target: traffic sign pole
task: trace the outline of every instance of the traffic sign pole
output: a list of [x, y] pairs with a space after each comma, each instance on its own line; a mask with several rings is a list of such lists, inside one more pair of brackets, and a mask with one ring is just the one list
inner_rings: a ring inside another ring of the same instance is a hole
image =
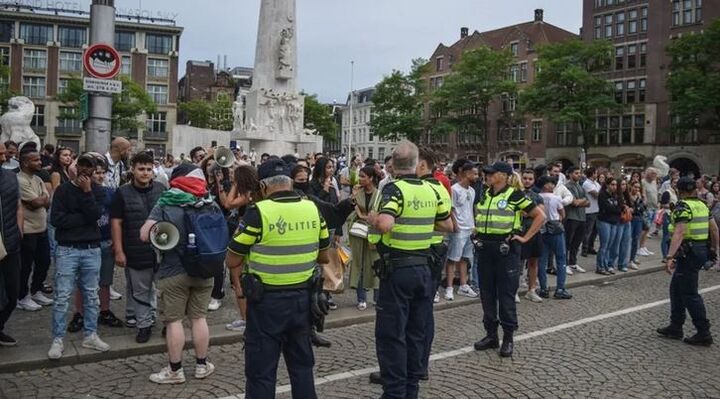
[[[100, 94], [89, 93], [89, 117], [85, 125], [85, 151], [94, 151], [103, 154], [109, 151], [111, 138], [112, 104], [112, 97]], [[114, 0], [92, 0], [90, 11], [90, 41], [91, 47], [96, 44], [103, 43], [114, 47], [115, 13]]]

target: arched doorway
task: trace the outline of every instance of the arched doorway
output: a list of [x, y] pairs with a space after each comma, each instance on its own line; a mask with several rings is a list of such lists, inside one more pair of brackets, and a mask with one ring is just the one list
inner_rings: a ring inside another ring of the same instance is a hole
[[695, 177], [700, 177], [700, 168], [695, 162], [688, 158], [678, 158], [670, 162], [670, 167], [676, 169], [680, 171], [681, 176], [685, 176], [691, 174]]

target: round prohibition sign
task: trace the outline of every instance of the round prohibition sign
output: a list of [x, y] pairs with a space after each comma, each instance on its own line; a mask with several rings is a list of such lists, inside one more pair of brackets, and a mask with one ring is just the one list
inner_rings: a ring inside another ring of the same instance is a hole
[[119, 53], [110, 45], [99, 43], [91, 46], [86, 50], [83, 56], [83, 64], [86, 71], [93, 77], [103, 79], [110, 79], [114, 77], [119, 73], [121, 66], [121, 59]]

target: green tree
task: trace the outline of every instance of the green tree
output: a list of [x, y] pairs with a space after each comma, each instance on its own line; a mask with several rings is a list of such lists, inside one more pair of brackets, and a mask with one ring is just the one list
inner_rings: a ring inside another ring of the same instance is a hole
[[673, 128], [677, 134], [693, 129], [701, 128], [717, 130], [720, 128], [720, 20], [716, 20], [702, 33], [685, 35], [672, 41], [667, 50], [672, 59], [667, 85], [671, 98], [670, 108], [674, 119]]
[[336, 141], [336, 133], [338, 128], [333, 116], [331, 107], [318, 101], [317, 95], [309, 95], [305, 93], [300, 93], [305, 96], [304, 105], [304, 127], [307, 129], [314, 130], [324, 138], [324, 140], [328, 140], [332, 142]]
[[412, 70], [406, 74], [395, 69], [377, 85], [372, 99], [373, 103], [370, 125], [372, 134], [383, 140], [395, 141], [405, 138], [416, 143], [420, 139], [424, 131], [423, 112], [425, 91], [423, 87], [422, 76], [427, 64], [427, 60], [419, 58], [412, 61]]
[[9, 89], [9, 85], [10, 67], [7, 65], [0, 64], [0, 113], [5, 110], [7, 110], [7, 103], [10, 98], [18, 94]]
[[212, 108], [208, 102], [203, 100], [193, 100], [188, 102], [183, 102], [178, 105], [179, 111], [185, 113], [186, 119], [190, 125], [200, 128], [207, 128], [210, 123]]
[[611, 65], [614, 48], [611, 42], [597, 40], [590, 43], [585, 43], [579, 40], [570, 40], [565, 42], [550, 44], [540, 47], [538, 59], [539, 71], [532, 86], [520, 93], [519, 105], [523, 113], [546, 117], [556, 124], [567, 123], [575, 126], [574, 132], [582, 139], [582, 146], [587, 153], [596, 133], [595, 120], [596, 110], [607, 110], [611, 112], [619, 110], [621, 106], [615, 101], [613, 85], [600, 74], [607, 71]]
[[225, 131], [229, 131], [233, 130], [234, 122], [232, 110], [233, 102], [230, 98], [230, 96], [225, 93], [219, 93], [216, 100], [209, 105], [210, 112], [209, 127], [211, 129]]
[[[138, 117], [144, 113], [152, 113], [156, 112], [156, 105], [153, 100], [146, 92], [142, 86], [125, 77], [120, 78], [123, 87], [121, 93], [113, 95], [112, 118], [112, 125], [113, 131], [129, 131], [144, 128], [144, 123], [138, 120]], [[80, 118], [80, 113], [76, 111], [79, 106], [80, 97], [84, 91], [82, 80], [77, 77], [72, 77], [69, 81], [64, 91], [56, 96], [57, 100], [71, 107], [72, 111], [60, 115], [60, 119], [76, 119]]]
[[431, 111], [435, 116], [433, 120], [433, 134], [446, 134], [453, 131], [480, 136], [482, 141], [487, 143], [490, 121], [488, 117], [490, 104], [504, 97], [514, 97], [517, 90], [517, 85], [511, 78], [509, 74], [512, 58], [510, 51], [498, 51], [485, 46], [463, 53], [461, 60], [453, 66], [453, 73], [447, 77], [441, 87], [433, 93], [431, 100]]

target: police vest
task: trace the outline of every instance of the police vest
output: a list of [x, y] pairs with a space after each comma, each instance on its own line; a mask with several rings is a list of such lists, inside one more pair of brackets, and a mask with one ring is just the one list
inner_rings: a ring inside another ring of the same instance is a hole
[[[684, 240], [703, 241], [707, 240], [709, 236], [709, 221], [710, 215], [709, 210], [706, 204], [697, 198], [687, 198], [678, 202], [678, 205], [684, 204], [689, 210], [690, 216], [691, 218], [687, 225], [683, 238]], [[673, 234], [675, 227], [675, 216], [674, 212], [671, 216], [671, 223], [669, 227], [669, 232]]]
[[[391, 249], [407, 251], [426, 250], [431, 246], [434, 233], [434, 226], [439, 201], [438, 195], [429, 183], [413, 184], [403, 180], [393, 182], [402, 194], [402, 213], [395, 218], [395, 223], [391, 231], [382, 235], [381, 240], [384, 245]], [[368, 236], [371, 243], [377, 239], [377, 234], [373, 234]]]
[[260, 242], [252, 246], [248, 259], [248, 266], [249, 272], [258, 275], [265, 284], [277, 286], [300, 284], [310, 279], [315, 268], [319, 247], [319, 238], [321, 230], [321, 221], [318, 210], [314, 203], [308, 200], [302, 200], [295, 202], [278, 202], [271, 200], [264, 200], [255, 204], [261, 216], [262, 226], [262, 238]]
[[[435, 180], [425, 180], [436, 192], [440, 199], [443, 203], [448, 205], [452, 204], [452, 200], [449, 193], [445, 188], [439, 181]], [[442, 233], [435, 231], [432, 240], [432, 245], [440, 244], [443, 242], [445, 235]]]
[[514, 206], [510, 204], [510, 197], [515, 192], [514, 188], [508, 187], [506, 190], [499, 194], [492, 196], [488, 190], [481, 202], [477, 203], [475, 222], [476, 232], [480, 234], [495, 235], [508, 235], [513, 232], [521, 230], [521, 219], [520, 212], [514, 209]]

